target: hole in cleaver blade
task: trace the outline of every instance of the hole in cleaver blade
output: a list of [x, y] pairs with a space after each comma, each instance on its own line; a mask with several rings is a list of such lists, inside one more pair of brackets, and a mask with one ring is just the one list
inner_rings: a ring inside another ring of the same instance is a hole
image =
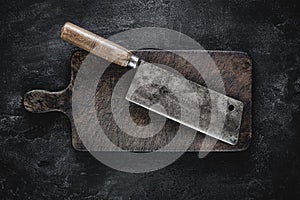
[[233, 145], [237, 144], [243, 109], [243, 103], [227, 96], [216, 92], [205, 87], [188, 80], [182, 76], [164, 69], [153, 64], [142, 61], [138, 68], [126, 95], [126, 99], [131, 102], [143, 107], [186, 126], [229, 144]]

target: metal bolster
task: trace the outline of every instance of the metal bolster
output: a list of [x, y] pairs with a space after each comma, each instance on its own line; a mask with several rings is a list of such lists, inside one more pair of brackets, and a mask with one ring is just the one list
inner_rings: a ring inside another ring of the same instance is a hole
[[139, 57], [138, 57], [134, 55], [132, 55], [130, 59], [130, 61], [129, 61], [127, 66], [133, 68], [135, 68], [139, 65], [140, 61]]

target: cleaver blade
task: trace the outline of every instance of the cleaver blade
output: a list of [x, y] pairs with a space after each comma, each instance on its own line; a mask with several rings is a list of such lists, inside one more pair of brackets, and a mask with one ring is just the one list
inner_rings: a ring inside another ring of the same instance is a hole
[[136, 68], [136, 73], [126, 95], [127, 100], [157, 113], [186, 126], [220, 140], [226, 143], [233, 145], [237, 144], [243, 109], [243, 103], [227, 96], [216, 92], [205, 87], [188, 80], [184, 77], [152, 64], [141, 60], [131, 52], [123, 47], [73, 24], [67, 21], [62, 28], [60, 36], [62, 39], [98, 56], [123, 67], [129, 67]]
[[179, 75], [150, 63], [143, 61], [140, 64], [137, 68], [136, 72], [126, 95], [127, 100], [181, 124], [232, 145], [236, 144], [238, 140], [240, 126], [242, 117], [243, 107], [243, 103], [239, 101], [195, 83]]

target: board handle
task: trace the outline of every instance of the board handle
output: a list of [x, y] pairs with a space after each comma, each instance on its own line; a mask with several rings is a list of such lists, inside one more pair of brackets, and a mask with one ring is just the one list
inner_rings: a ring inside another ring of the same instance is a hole
[[130, 51], [123, 47], [95, 34], [69, 22], [66, 22], [62, 28], [61, 31], [60, 37], [64, 40], [77, 46], [87, 51], [108, 61], [112, 62], [116, 64], [124, 67], [129, 66], [135, 68], [139, 62], [139, 58], [133, 55]]

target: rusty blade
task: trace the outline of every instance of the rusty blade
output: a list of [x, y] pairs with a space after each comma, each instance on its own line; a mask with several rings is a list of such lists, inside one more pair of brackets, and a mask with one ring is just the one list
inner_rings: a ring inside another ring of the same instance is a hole
[[184, 77], [152, 64], [142, 61], [137, 70], [126, 96], [127, 100], [186, 126], [232, 145], [237, 145], [243, 109], [243, 103], [227, 96], [216, 92], [205, 87], [188, 80]]

